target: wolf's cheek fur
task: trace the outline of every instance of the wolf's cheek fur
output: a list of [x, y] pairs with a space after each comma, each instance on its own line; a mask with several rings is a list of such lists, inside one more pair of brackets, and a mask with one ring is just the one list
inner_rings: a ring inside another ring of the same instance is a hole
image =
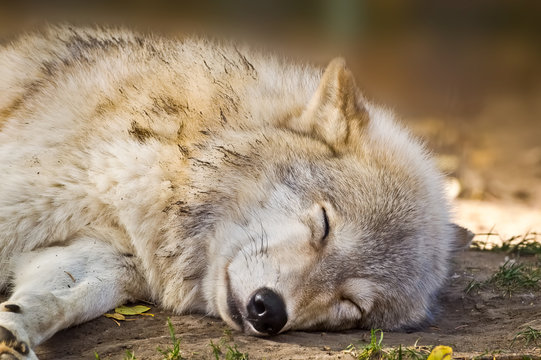
[[[251, 296], [260, 289], [268, 288], [280, 295], [284, 301], [288, 321], [281, 330], [318, 328], [339, 329], [358, 327], [366, 314], [370, 313], [376, 292], [377, 286], [367, 279], [352, 277], [354, 269], [363, 265], [350, 265], [351, 273], [343, 273], [343, 264], [331, 264], [327, 262], [327, 252], [338, 244], [320, 244], [315, 247], [314, 242], [318, 243], [326, 225], [321, 213], [321, 206], [318, 202], [306, 210], [296, 209], [301, 215], [290, 214], [286, 215], [276, 210], [279, 204], [274, 203], [286, 195], [269, 196], [270, 201], [265, 208], [251, 211], [254, 221], [250, 223], [225, 227], [217, 231], [217, 240], [222, 236], [229, 236], [228, 240], [236, 245], [234, 249], [217, 247], [211, 249], [211, 268], [207, 277], [206, 294], [215, 306], [215, 311], [233, 327], [251, 333], [258, 334], [249, 323], [248, 304]], [[327, 203], [328, 212], [336, 218], [335, 210]], [[337, 241], [336, 237], [330, 235], [329, 242]], [[290, 193], [287, 197], [293, 202], [294, 195]], [[217, 244], [225, 244], [225, 241], [217, 241]], [[349, 256], [343, 256], [344, 262]], [[220, 262], [220, 258], [228, 259]]]
[[[231, 310], [228, 302], [234, 302], [243, 319], [248, 317], [247, 308], [250, 298], [258, 289], [267, 288], [271, 289], [284, 298], [286, 310], [289, 319], [294, 319], [296, 315], [290, 312], [294, 307], [292, 295], [299, 288], [307, 270], [311, 268], [310, 264], [315, 258], [315, 250], [311, 243], [312, 232], [309, 226], [303, 223], [295, 216], [289, 216], [272, 209], [277, 204], [270, 204], [268, 209], [261, 209], [252, 222], [243, 226], [230, 224], [223, 228], [217, 230], [217, 239], [221, 236], [228, 236], [227, 242], [216, 240], [215, 244], [235, 243], [235, 248], [215, 246], [209, 249], [211, 259], [208, 274], [204, 281], [205, 295], [216, 307], [217, 312], [227, 321], [231, 323]], [[232, 326], [238, 328], [238, 323]]]

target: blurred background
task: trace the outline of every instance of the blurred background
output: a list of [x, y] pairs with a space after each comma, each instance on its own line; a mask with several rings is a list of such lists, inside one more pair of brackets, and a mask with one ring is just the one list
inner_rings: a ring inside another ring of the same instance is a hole
[[463, 224], [481, 232], [496, 228], [513, 233], [530, 230], [541, 230], [541, 1], [489, 0], [468, 1], [328, 0], [301, 1], [253, 0], [225, 0], [175, 1], [171, 0], [89, 1], [60, 0], [54, 1], [20, 0], [0, 3], [0, 41], [6, 42], [20, 32], [34, 29], [46, 23], [103, 24], [128, 26], [142, 31], [176, 35], [196, 34], [243, 41], [323, 66], [335, 55], [345, 56], [367, 98], [395, 109], [404, 123], [425, 139], [429, 148], [438, 154], [438, 164], [448, 175], [451, 196], [457, 196], [457, 216]]

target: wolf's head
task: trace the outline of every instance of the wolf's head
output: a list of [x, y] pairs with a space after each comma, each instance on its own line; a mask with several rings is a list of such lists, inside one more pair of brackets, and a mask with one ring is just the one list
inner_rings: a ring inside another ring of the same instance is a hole
[[211, 311], [216, 312], [233, 327], [258, 335], [273, 334], [291, 329], [341, 329], [355, 327], [397, 329], [417, 326], [432, 318], [435, 299], [448, 274], [452, 251], [466, 234], [449, 222], [447, 205], [442, 195], [439, 173], [423, 148], [395, 123], [390, 113], [367, 104], [359, 93], [352, 75], [340, 58], [329, 64], [313, 97], [303, 110], [283, 123], [283, 128], [264, 135], [253, 161], [258, 164], [247, 170], [246, 180], [236, 186], [224, 219], [218, 223], [209, 251], [210, 266], [204, 282], [204, 291]]

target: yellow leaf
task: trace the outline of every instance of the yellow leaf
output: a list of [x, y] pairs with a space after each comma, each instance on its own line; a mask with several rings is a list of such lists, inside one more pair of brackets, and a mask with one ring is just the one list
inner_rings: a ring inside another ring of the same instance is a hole
[[439, 345], [441, 346], [436, 346], [432, 351], [428, 357], [427, 360], [450, 360], [452, 357], [452, 349], [451, 347], [445, 346]]
[[106, 317], [111, 318], [117, 320], [123, 321], [126, 320], [125, 316], [121, 314], [117, 313], [109, 314], [108, 313], [103, 315]]
[[124, 306], [120, 306], [116, 308], [115, 307], [115, 312], [119, 314], [126, 315], [139, 315], [149, 310], [150, 310], [150, 308], [146, 306], [141, 305], [137, 305], [132, 307]]

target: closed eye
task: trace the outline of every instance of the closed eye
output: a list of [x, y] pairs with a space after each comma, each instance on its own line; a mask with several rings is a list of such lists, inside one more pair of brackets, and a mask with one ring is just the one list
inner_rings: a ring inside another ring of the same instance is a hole
[[330, 226], [328, 216], [325, 208], [323, 206], [322, 209], [323, 218], [324, 226], [324, 230], [322, 238], [322, 241], [324, 241], [328, 236], [330, 232]]

